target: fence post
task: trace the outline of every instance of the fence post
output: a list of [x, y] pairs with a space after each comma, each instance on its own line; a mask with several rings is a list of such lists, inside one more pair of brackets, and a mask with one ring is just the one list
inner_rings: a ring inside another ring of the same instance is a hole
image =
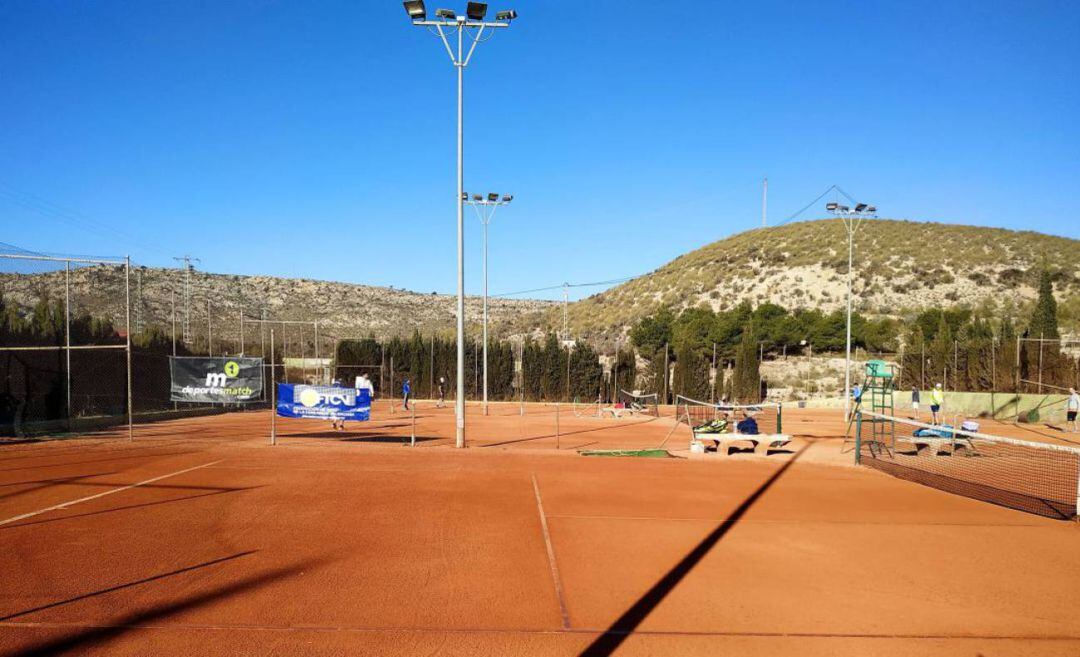
[[271, 393], [271, 428], [270, 445], [276, 445], [276, 382], [275, 369], [276, 365], [275, 360], [274, 333], [274, 329], [270, 328], [270, 371], [271, 375], [270, 379]]
[[415, 412], [416, 404], [415, 401], [411, 409], [411, 437], [410, 446], [415, 447], [416, 437], [416, 433], [415, 429], [416, 423], [416, 419]]
[[1043, 346], [1044, 334], [1040, 332], [1039, 347], [1038, 366], [1039, 370], [1038, 373], [1038, 392], [1042, 394], [1043, 366]]
[[560, 406], [559, 401], [556, 401], [556, 416], [555, 420], [556, 430], [556, 449], [559, 450], [561, 445], [560, 438]]
[[125, 256], [126, 332], [127, 332], [126, 345], [127, 404], [128, 420], [128, 432], [129, 442], [133, 442], [133, 406], [132, 351], [131, 320], [130, 313], [131, 308], [130, 295], [130, 267], [131, 265], [130, 256]]
[[71, 358], [71, 339], [70, 316], [70, 261], [65, 261], [65, 346], [66, 368], [66, 401], [68, 432], [72, 431]]

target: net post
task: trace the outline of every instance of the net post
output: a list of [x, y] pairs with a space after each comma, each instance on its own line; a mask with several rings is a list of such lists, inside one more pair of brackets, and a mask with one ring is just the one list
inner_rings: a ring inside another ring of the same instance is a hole
[[855, 465], [861, 465], [861, 448], [862, 426], [862, 412], [858, 409], [855, 416], [856, 420], [855, 456]]
[[1080, 466], [1078, 466], [1078, 478], [1076, 498], [1076, 505], [1074, 513], [1074, 520], [1078, 516], [1080, 516]]
[[271, 424], [270, 445], [276, 445], [276, 388], [275, 365], [274, 329], [270, 328], [270, 364], [271, 379], [270, 383], [271, 389]]

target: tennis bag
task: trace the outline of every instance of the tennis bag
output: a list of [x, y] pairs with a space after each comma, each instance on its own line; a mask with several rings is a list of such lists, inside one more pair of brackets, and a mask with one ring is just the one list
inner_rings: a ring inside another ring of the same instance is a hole
[[738, 434], [749, 435], [759, 435], [759, 430], [755, 419], [751, 417], [747, 417], [737, 423], [736, 427]]

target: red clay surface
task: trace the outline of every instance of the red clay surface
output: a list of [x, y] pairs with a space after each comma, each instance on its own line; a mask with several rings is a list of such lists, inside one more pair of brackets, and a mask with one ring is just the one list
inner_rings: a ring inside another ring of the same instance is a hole
[[988, 505], [852, 466], [841, 448], [842, 423], [837, 411], [785, 409], [785, 430], [797, 436], [792, 448], [766, 457], [631, 459], [581, 457], [576, 448], [654, 447], [668, 436], [668, 447], [685, 450], [688, 431], [668, 418], [581, 419], [563, 406], [556, 439], [554, 408], [531, 404], [523, 418], [515, 405], [493, 405], [489, 418], [469, 406], [470, 449], [453, 450], [453, 411], [423, 405], [416, 415], [417, 448], [399, 444], [411, 434], [412, 416], [379, 404], [372, 422], [333, 433], [326, 423], [278, 420], [279, 445], [269, 446], [269, 412], [238, 413], [137, 426], [135, 443], [115, 434], [0, 447], [0, 654], [217, 655], [775, 655], [1080, 655], [1080, 526]]

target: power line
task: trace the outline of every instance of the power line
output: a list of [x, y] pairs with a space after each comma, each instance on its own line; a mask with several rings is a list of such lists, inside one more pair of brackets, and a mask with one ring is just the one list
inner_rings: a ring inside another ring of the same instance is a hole
[[566, 288], [594, 287], [599, 286], [616, 284], [629, 281], [640, 276], [640, 275], [608, 280], [580, 283], [566, 283], [552, 286], [499, 294], [490, 296], [497, 297], [504, 297], [548, 291], [559, 290]]
[[45, 216], [62, 221], [85, 230], [114, 238], [119, 238], [127, 242], [156, 252], [165, 253], [165, 248], [161, 245], [156, 243], [143, 241], [110, 226], [106, 223], [95, 220], [79, 212], [64, 207], [37, 195], [16, 189], [0, 181], [0, 197], [23, 207], [37, 212]]
[[[647, 274], [647, 272], [637, 275], [603, 281], [570, 284], [568, 283], [499, 294], [490, 296], [497, 297], [506, 297], [558, 290], [566, 288], [594, 287], [606, 285], [612, 285], [629, 281]], [[796, 218], [812, 207], [829, 194], [834, 191], [842, 195], [854, 204], [854, 198], [837, 185], [833, 184], [808, 204], [779, 223], [771, 227], [775, 228], [788, 223]], [[686, 265], [669, 267], [665, 271], [674, 271], [700, 267], [700, 265]]]

